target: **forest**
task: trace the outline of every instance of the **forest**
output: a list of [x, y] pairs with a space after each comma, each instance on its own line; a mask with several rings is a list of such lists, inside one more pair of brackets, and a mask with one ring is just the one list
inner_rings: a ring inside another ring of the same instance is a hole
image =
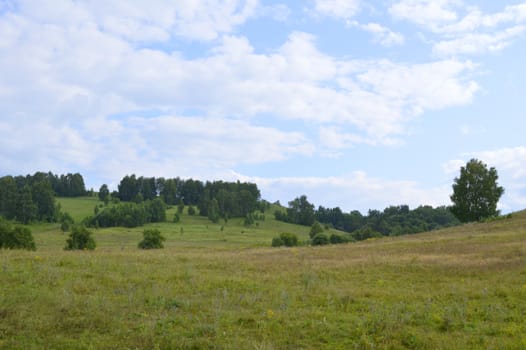
[[[137, 176], [133, 174], [124, 176], [118, 185], [117, 189], [110, 193], [107, 185], [103, 183], [98, 192], [99, 199], [107, 206], [96, 207], [93, 216], [87, 217], [83, 223], [91, 227], [136, 227], [152, 222], [161, 222], [166, 220], [166, 206], [189, 207], [189, 212], [209, 218], [213, 222], [237, 217], [246, 218], [246, 222], [250, 223], [253, 213], [258, 210], [264, 211], [270, 207], [270, 203], [262, 199], [260, 191], [255, 183], [250, 183], [215, 181], [203, 181], [190, 179]], [[278, 206], [274, 214], [276, 219], [285, 222], [307, 226], [317, 223], [349, 233], [357, 240], [373, 237], [418, 233], [456, 225], [460, 223], [448, 207], [420, 206], [411, 210], [407, 205], [391, 206], [381, 211], [372, 209], [365, 215], [358, 211], [343, 212], [339, 207], [329, 208], [322, 206], [317, 208], [303, 195], [289, 202], [287, 207]], [[92, 190], [86, 191], [83, 175], [77, 174], [56, 175], [51, 172], [37, 172], [33, 175], [19, 176], [5, 176], [0, 179], [0, 216], [25, 224], [37, 221], [51, 222], [62, 221], [69, 216], [55, 203], [55, 197], [75, 197], [95, 194]], [[107, 205], [111, 199], [112, 205]]]

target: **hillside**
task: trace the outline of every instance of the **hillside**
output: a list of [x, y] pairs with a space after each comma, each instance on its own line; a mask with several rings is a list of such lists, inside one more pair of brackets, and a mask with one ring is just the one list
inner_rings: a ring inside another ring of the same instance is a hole
[[97, 230], [98, 249], [93, 252], [66, 252], [62, 250], [65, 238], [53, 225], [33, 227], [39, 251], [1, 251], [0, 256], [2, 271], [2, 288], [0, 302], [0, 348], [73, 348], [276, 349], [361, 349], [384, 348], [435, 349], [470, 348], [526, 348], [526, 212], [519, 212], [511, 218], [480, 224], [471, 224], [423, 234], [379, 239], [344, 245], [285, 249], [267, 248], [270, 238], [281, 230], [301, 230], [269, 219], [243, 233], [231, 219], [221, 232], [220, 225], [211, 225], [199, 217], [184, 217], [183, 235], [175, 228], [177, 224], [162, 224], [161, 229], [168, 234], [167, 248], [157, 251], [139, 251], [136, 246], [142, 229], [113, 229]]
[[[265, 218], [248, 227], [244, 225], [244, 218], [231, 218], [225, 223], [222, 219], [216, 225], [205, 217], [188, 215], [188, 207], [184, 211], [178, 224], [170, 222], [177, 210], [174, 205], [167, 210], [167, 222], [147, 225], [143, 227], [131, 228], [125, 228], [119, 227], [94, 230], [95, 236], [101, 246], [117, 246], [124, 248], [135, 249], [139, 240], [141, 239], [144, 228], [158, 228], [167, 238], [165, 246], [170, 247], [182, 246], [217, 247], [269, 247], [273, 238], [283, 232], [293, 233], [297, 235], [300, 241], [308, 240], [309, 227], [276, 221], [273, 214], [277, 207], [273, 205], [264, 214]], [[102, 205], [95, 197], [82, 197], [80, 198], [57, 198], [63, 210], [71, 214], [77, 223], [84, 218], [93, 214], [95, 205]], [[41, 225], [34, 231], [37, 245], [45, 249], [53, 249], [55, 242], [49, 243], [49, 233], [53, 232], [55, 236], [64, 239], [58, 224], [53, 225]], [[337, 230], [331, 229], [327, 233], [344, 233]], [[44, 232], [43, 238], [39, 233]]]

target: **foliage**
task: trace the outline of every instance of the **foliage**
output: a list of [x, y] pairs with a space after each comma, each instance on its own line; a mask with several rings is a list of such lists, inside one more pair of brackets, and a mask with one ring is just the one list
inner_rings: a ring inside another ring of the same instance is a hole
[[74, 223], [74, 220], [70, 214], [66, 212], [61, 212], [59, 215], [59, 221], [61, 224], [61, 229], [64, 233], [65, 232], [69, 231], [71, 227]]
[[0, 248], [9, 249], [17, 249], [36, 250], [36, 247], [32, 233], [30, 229], [26, 227], [18, 226], [13, 226], [6, 220], [0, 217]]
[[314, 205], [310, 203], [305, 195], [302, 195], [289, 202], [285, 214], [281, 211], [276, 211], [275, 216], [276, 220], [297, 224], [301, 225], [310, 226], [315, 222], [315, 214]]
[[196, 209], [192, 206], [190, 205], [188, 208], [188, 214], [189, 216], [193, 216], [196, 215]]
[[329, 238], [325, 233], [317, 233], [312, 239], [312, 245], [316, 246], [321, 245], [326, 245], [330, 243]]
[[310, 238], [312, 238], [317, 234], [323, 232], [324, 230], [321, 224], [317, 221], [315, 222], [314, 222], [309, 233]]
[[159, 195], [167, 205], [179, 205], [181, 209], [186, 205], [198, 206], [200, 215], [208, 217], [215, 223], [219, 218], [234, 217], [243, 217], [259, 208], [260, 192], [256, 184], [249, 183], [217, 181], [204, 183], [198, 180], [174, 178], [170, 179], [138, 177], [134, 175], [127, 175], [121, 181], [118, 187], [118, 196], [122, 201], [141, 200], [152, 200]]
[[45, 175], [49, 181], [51, 185], [53, 190], [57, 196], [64, 197], [78, 197], [87, 195], [84, 180], [82, 175], [78, 173], [73, 174], [69, 173], [65, 175], [58, 176], [50, 172]]
[[218, 222], [220, 218], [219, 211], [219, 206], [218, 202], [215, 198], [208, 202], [207, 212], [208, 216], [208, 219], [214, 223]]
[[166, 221], [166, 207], [162, 200], [158, 198], [157, 199], [146, 201], [138, 204], [131, 202], [116, 204], [102, 209], [94, 216], [85, 219], [85, 224], [90, 227], [115, 227], [119, 226], [128, 227], [134, 227], [141, 226], [147, 223], [160, 222]]
[[69, 236], [66, 242], [65, 250], [94, 250], [96, 246], [96, 242], [92, 236], [92, 232], [90, 231], [84, 226], [77, 225], [73, 227], [72, 231]]
[[52, 222], [56, 221], [58, 212], [55, 201], [55, 194], [53, 190], [47, 174], [38, 172], [33, 175], [21, 176], [11, 177], [13, 176], [7, 176], [0, 178], [0, 215], [4, 216], [8, 219], [20, 221], [25, 224], [35, 221], [41, 221]]
[[274, 237], [272, 240], [272, 247], [281, 247], [279, 246], [293, 247], [298, 245], [298, 239], [297, 235], [290, 233], [281, 233], [278, 237]]
[[497, 182], [498, 176], [496, 169], [492, 166], [489, 170], [486, 164], [476, 159], [471, 159], [466, 165], [461, 167], [459, 177], [455, 178], [453, 186], [453, 193], [450, 198], [454, 204], [450, 211], [461, 221], [466, 222], [479, 221], [500, 214], [497, 210], [497, 204], [504, 191], [503, 187], [499, 186]]
[[108, 204], [110, 197], [110, 192], [108, 186], [105, 184], [103, 184], [100, 188], [98, 194], [98, 196], [99, 200], [103, 201], [106, 205]]
[[359, 241], [368, 239], [373, 238], [379, 238], [383, 236], [380, 232], [376, 231], [370, 226], [366, 226], [364, 227], [351, 233], [351, 235], [355, 240]]
[[283, 241], [280, 236], [279, 236], [272, 238], [271, 246], [274, 247], [280, 247], [285, 245]]
[[339, 244], [351, 242], [355, 240], [350, 237], [346, 235], [338, 234], [334, 233], [330, 235], [329, 240], [331, 244]]
[[158, 229], [145, 229], [143, 232], [143, 240], [142, 240], [138, 243], [138, 247], [141, 249], [159, 249], [163, 248], [163, 243], [166, 239], [161, 233]]

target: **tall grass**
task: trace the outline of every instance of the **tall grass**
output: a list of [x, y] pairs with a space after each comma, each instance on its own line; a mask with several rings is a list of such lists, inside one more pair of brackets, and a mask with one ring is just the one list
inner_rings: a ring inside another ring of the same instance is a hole
[[223, 230], [198, 218], [188, 218], [182, 234], [179, 224], [157, 224], [167, 238], [165, 250], [141, 251], [136, 246], [141, 237], [141, 230], [114, 229], [96, 231], [98, 246], [95, 252], [67, 252], [62, 250], [65, 236], [53, 228], [35, 233], [38, 248], [36, 252], [0, 251], [0, 348], [7, 349], [308, 349], [470, 349], [526, 349], [526, 213], [521, 213], [508, 220], [472, 225], [420, 235], [372, 240], [359, 243], [324, 247], [268, 248], [275, 223], [268, 219], [258, 228], [245, 229], [229, 221]]

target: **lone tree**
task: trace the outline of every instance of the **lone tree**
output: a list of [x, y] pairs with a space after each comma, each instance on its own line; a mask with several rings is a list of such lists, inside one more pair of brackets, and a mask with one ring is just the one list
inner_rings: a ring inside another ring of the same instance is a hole
[[470, 222], [477, 221], [500, 214], [497, 210], [497, 204], [504, 191], [503, 187], [497, 186], [498, 175], [496, 169], [493, 167], [488, 170], [487, 165], [477, 159], [473, 159], [460, 169], [460, 177], [455, 178], [453, 186], [453, 193], [450, 198], [454, 204], [450, 210], [461, 222]]

